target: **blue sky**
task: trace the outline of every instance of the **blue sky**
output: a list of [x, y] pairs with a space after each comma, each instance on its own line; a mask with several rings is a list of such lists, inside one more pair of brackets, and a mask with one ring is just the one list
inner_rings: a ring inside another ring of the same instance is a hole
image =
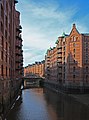
[[88, 33], [89, 31], [89, 1], [87, 0], [18, 0], [19, 3], [16, 5], [17, 9], [21, 12], [21, 24], [23, 28], [22, 37], [23, 37], [23, 41], [24, 59], [24, 66], [25, 66], [36, 61], [40, 61], [44, 59], [45, 57], [46, 50], [51, 46], [51, 47], [55, 46], [55, 41], [57, 40], [58, 36], [62, 35], [63, 32], [69, 34], [71, 30], [72, 24], [75, 23], [79, 32]]

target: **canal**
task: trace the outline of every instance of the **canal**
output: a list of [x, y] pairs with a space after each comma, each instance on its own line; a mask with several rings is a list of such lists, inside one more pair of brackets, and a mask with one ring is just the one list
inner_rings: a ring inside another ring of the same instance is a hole
[[16, 103], [12, 108], [7, 117], [6, 120], [89, 120], [89, 108], [84, 105], [74, 101], [73, 99], [66, 96], [62, 94], [56, 93], [47, 89], [39, 88], [35, 88], [33, 89], [26, 89], [22, 91], [22, 96], [18, 99]]

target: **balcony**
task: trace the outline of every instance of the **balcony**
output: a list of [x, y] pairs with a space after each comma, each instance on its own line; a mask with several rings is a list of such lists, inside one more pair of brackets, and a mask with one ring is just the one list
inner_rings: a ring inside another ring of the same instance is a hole
[[20, 70], [20, 68], [16, 68], [16, 70]]
[[22, 52], [21, 51], [20, 56], [23, 56]]
[[16, 53], [16, 55], [20, 56], [21, 53]]
[[57, 61], [57, 63], [58, 67], [62, 67], [62, 61]]
[[16, 63], [20, 63], [20, 59], [19, 61], [17, 58]]
[[47, 58], [50, 58], [50, 56], [47, 56]]
[[58, 72], [59, 74], [62, 73], [62, 69], [58, 69]]
[[19, 45], [16, 45], [16, 49], [17, 48], [21, 49], [23, 47]]
[[57, 50], [62, 49], [62, 46], [58, 46], [57, 49], [59, 49]]
[[14, 3], [17, 4], [19, 2], [16, 0], [14, 0]]
[[22, 27], [23, 26], [19, 25], [19, 29], [22, 29]]
[[16, 28], [16, 32], [17, 31], [20, 33], [23, 31], [19, 29], [21, 28]]
[[23, 53], [23, 50], [21, 50], [21, 53]]
[[22, 61], [21, 66], [23, 66], [23, 62]]
[[62, 59], [62, 56], [58, 56], [57, 59]]
[[63, 53], [58, 51], [57, 54], [61, 54]]
[[24, 68], [22, 66], [18, 66], [16, 69], [16, 70], [20, 70]]
[[21, 36], [16, 36], [16, 39], [23, 41], [22, 40]]
[[20, 62], [23, 62], [23, 59], [21, 59]]
[[16, 39], [19, 39], [19, 36], [16, 36]]
[[59, 75], [62, 75], [62, 72], [60, 72]]

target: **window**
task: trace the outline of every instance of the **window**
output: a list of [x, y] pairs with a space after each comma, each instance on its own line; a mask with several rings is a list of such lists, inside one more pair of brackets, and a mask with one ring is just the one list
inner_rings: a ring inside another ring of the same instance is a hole
[[65, 66], [64, 68], [64, 73], [65, 71]]
[[1, 4], [1, 15], [3, 19], [4, 13], [3, 6]]
[[64, 60], [65, 62], [65, 58], [64, 56]]
[[8, 3], [6, 1], [6, 11], [8, 11]]
[[64, 74], [64, 80], [65, 78], [65, 72]]
[[63, 44], [65, 44], [65, 38], [63, 38]]
[[86, 48], [86, 52], [88, 52], [88, 48]]
[[2, 37], [2, 44], [1, 42], [2, 46], [3, 48], [4, 46], [3, 35]]
[[7, 54], [6, 56], [6, 63], [7, 61]]
[[86, 48], [88, 48], [88, 43], [86, 41]]
[[73, 68], [73, 72], [75, 72], [75, 65]]
[[75, 64], [75, 59], [74, 62]]
[[9, 34], [10, 32], [11, 27], [9, 23]]
[[72, 38], [71, 36], [70, 41], [73, 42], [73, 37]]
[[3, 65], [1, 65], [1, 76], [3, 76]]
[[74, 53], [74, 57], [75, 59], [75, 55]]
[[4, 30], [2, 22], [1, 23], [1, 30], [3, 34], [3, 30]]
[[3, 51], [1, 51], [1, 58], [3, 61]]
[[7, 66], [6, 68], [6, 77], [7, 75]]
[[77, 46], [75, 45], [77, 44], [73, 43], [73, 47]]
[[5, 30], [5, 37], [7, 40], [7, 30]]
[[86, 63], [88, 63], [88, 60], [86, 60]]
[[63, 42], [63, 45], [65, 45], [65, 42]]
[[88, 41], [87, 37], [85, 41], [88, 42]]
[[86, 75], [86, 83], [88, 80], [88, 75]]
[[7, 16], [6, 17], [6, 28], [8, 24]]
[[88, 67], [86, 67], [86, 72], [88, 72]]
[[74, 41], [76, 41], [76, 37], [74, 35]]
[[6, 52], [8, 50], [7, 41], [6, 43]]
[[73, 75], [73, 78], [75, 78], [75, 75]]
[[75, 49], [73, 51], [75, 54]]
[[86, 60], [88, 60], [88, 55], [86, 55]]

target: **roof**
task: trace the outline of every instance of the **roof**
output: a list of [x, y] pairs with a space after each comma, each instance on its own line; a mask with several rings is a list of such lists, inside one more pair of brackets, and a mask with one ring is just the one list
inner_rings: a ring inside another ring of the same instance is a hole
[[89, 33], [81, 33], [82, 35], [89, 36]]
[[65, 37], [69, 35], [65, 34], [65, 32], [63, 32], [62, 37]]

